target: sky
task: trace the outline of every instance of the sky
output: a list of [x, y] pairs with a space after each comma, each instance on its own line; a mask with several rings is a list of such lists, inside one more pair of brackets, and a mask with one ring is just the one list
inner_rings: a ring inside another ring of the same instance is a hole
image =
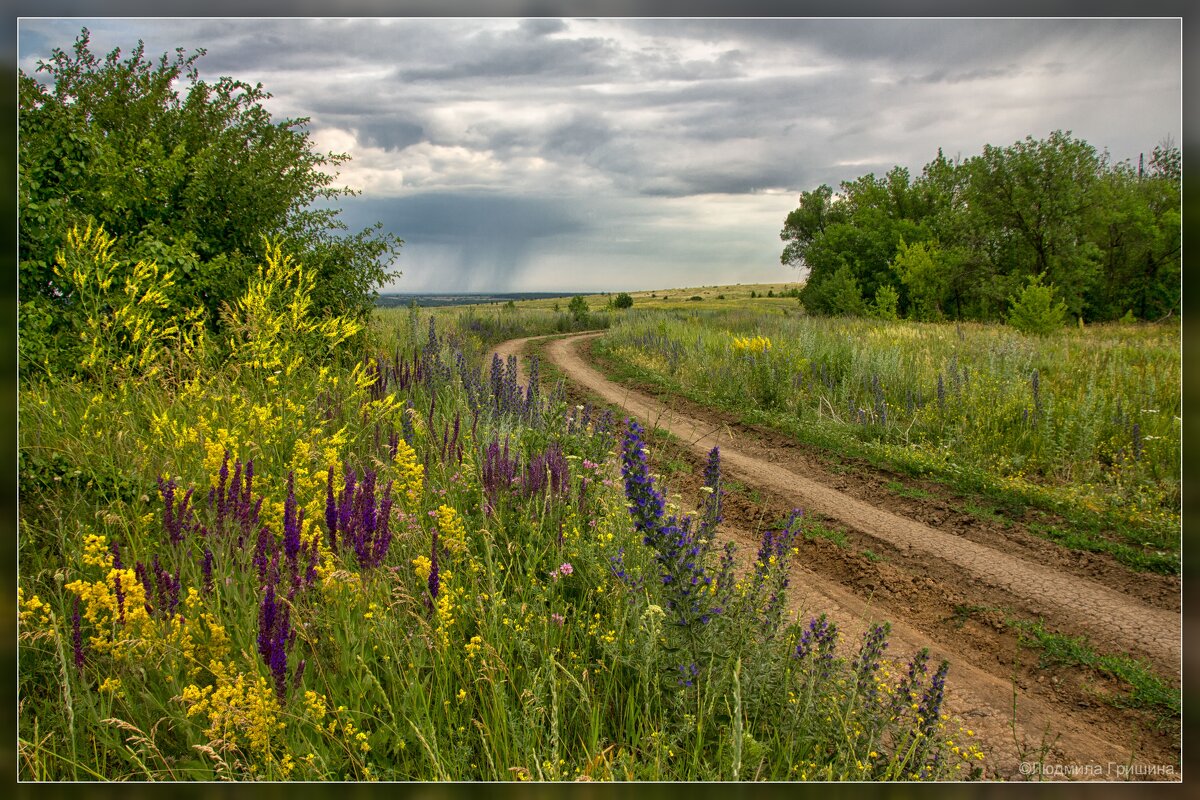
[[1135, 159], [1166, 139], [1183, 140], [1180, 19], [946, 19], [276, 18], [22, 18], [17, 27], [18, 65], [30, 75], [54, 47], [69, 48], [82, 26], [91, 29], [93, 51], [127, 50], [143, 39], [148, 54], [205, 48], [197, 67], [206, 81], [225, 75], [262, 85], [274, 95], [267, 105], [275, 119], [305, 116], [316, 149], [350, 154], [337, 181], [362, 193], [341, 202], [344, 220], [356, 230], [378, 221], [406, 242], [394, 267], [403, 273], [385, 292], [624, 291], [721, 284], [797, 281], [800, 273], [780, 263], [780, 230], [802, 191], [904, 166], [915, 176], [940, 148], [951, 158], [1066, 129], [1118, 160]]

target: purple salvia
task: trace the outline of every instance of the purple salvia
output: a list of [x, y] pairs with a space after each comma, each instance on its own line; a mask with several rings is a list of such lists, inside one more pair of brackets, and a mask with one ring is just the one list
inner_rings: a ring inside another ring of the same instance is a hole
[[81, 623], [80, 606], [80, 600], [77, 595], [74, 599], [72, 618], [72, 638], [74, 653], [74, 660], [77, 670], [82, 671], [85, 662]]
[[213, 564], [213, 552], [206, 546], [204, 550], [204, 554], [202, 563], [203, 589], [205, 594], [211, 593], [213, 586], [212, 572]]
[[373, 549], [372, 565], [378, 565], [382, 563], [387, 554], [390, 547], [391, 536], [390, 525], [390, 515], [393, 502], [391, 495], [394, 481], [389, 480], [385, 488], [383, 498], [380, 505], [379, 516], [380, 520]]
[[430, 559], [431, 563], [430, 572], [427, 583], [430, 596], [432, 600], [437, 600], [440, 585], [439, 578], [437, 553], [438, 549], [438, 532], [435, 527], [432, 532], [431, 553]]
[[165, 481], [160, 477], [157, 481], [160, 493], [164, 502], [163, 523], [164, 530], [170, 534], [174, 529], [174, 496], [176, 485], [173, 478]]
[[226, 508], [224, 512], [219, 512], [220, 517], [232, 515], [234, 524], [240, 523], [241, 517], [242, 477], [242, 465], [241, 461], [235, 461], [233, 475], [226, 493]]
[[287, 494], [284, 505], [284, 551], [289, 563], [294, 565], [301, 546], [300, 523], [297, 513], [297, 504], [295, 494], [295, 483], [294, 472], [289, 472], [287, 483]]
[[118, 617], [121, 625], [125, 625], [125, 606], [124, 604], [125, 596], [122, 585], [120, 572], [113, 572], [114, 584], [114, 590], [116, 597], [118, 609]]
[[252, 486], [254, 474], [254, 466], [252, 458], [246, 462], [241, 502], [241, 512], [245, 515], [241, 521], [242, 528], [247, 531], [257, 524], [261, 503], [261, 497], [257, 504], [252, 504]]
[[271, 560], [276, 554], [274, 539], [268, 526], [262, 526], [258, 534], [252, 563], [256, 568], [261, 582], [266, 580], [268, 565]]
[[338, 517], [338, 528], [344, 541], [350, 532], [356, 483], [356, 473], [348, 468], [344, 477], [344, 484], [342, 492], [339, 498]]
[[146, 568], [142, 562], [138, 561], [135, 565], [135, 575], [143, 587], [143, 593], [146, 599], [144, 605], [146, 613], [150, 614], [153, 608], [150, 601], [153, 595], [153, 585]]
[[264, 597], [260, 604], [259, 619], [259, 630], [257, 640], [258, 653], [263, 656], [264, 660], [269, 660], [271, 645], [271, 638], [274, 630], [277, 611], [275, 596], [275, 586], [269, 583], [266, 587]]
[[223, 524], [225, 519], [228, 507], [227, 496], [227, 486], [229, 474], [228, 468], [230, 457], [230, 453], [227, 448], [224, 453], [222, 464], [219, 471], [219, 480], [216, 488], [217, 510], [217, 517], [219, 525]]
[[329, 465], [327, 475], [327, 491], [325, 511], [325, 517], [330, 549], [336, 553], [337, 547], [338, 511], [333, 489], [334, 467]]

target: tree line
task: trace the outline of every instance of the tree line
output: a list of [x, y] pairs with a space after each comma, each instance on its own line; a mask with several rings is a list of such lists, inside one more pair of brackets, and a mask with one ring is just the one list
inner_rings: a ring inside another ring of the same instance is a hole
[[1168, 140], [1155, 147], [1148, 159], [1118, 162], [1070, 132], [1055, 131], [1042, 141], [1029, 137], [1008, 147], [985, 146], [981, 154], [965, 160], [946, 158], [941, 149], [915, 179], [899, 165], [881, 177], [870, 174], [842, 183], [837, 193], [827, 184], [801, 194], [799, 207], [788, 215], [780, 235], [786, 244], [780, 260], [809, 272], [800, 299], [810, 313], [836, 315], [869, 314], [927, 320], [951, 319], [994, 320], [1006, 318], [1023, 288], [1049, 286], [1068, 314], [1088, 322], [1130, 317], [1149, 321], [1179, 313], [1181, 289], [1181, 151]]

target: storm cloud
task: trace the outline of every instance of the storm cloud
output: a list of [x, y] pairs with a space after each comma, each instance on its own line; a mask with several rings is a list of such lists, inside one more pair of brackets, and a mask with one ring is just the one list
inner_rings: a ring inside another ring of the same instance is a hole
[[345, 221], [360, 228], [378, 221], [406, 241], [396, 290], [617, 290], [735, 282], [796, 280], [797, 274], [779, 264], [779, 230], [801, 191], [901, 165], [915, 174], [938, 150], [968, 158], [987, 144], [1004, 145], [1059, 129], [1071, 131], [1117, 159], [1135, 159], [1167, 137], [1181, 140], [1181, 24], [1179, 19], [277, 19], [74, 19], [23, 19], [18, 28], [19, 64], [29, 74], [56, 47], [68, 48], [83, 25], [91, 30], [94, 50], [129, 49], [141, 38], [150, 54], [203, 47], [202, 78], [232, 75], [272, 91], [268, 107], [276, 118], [306, 118], [315, 147], [352, 156], [337, 179], [362, 194], [343, 203]]

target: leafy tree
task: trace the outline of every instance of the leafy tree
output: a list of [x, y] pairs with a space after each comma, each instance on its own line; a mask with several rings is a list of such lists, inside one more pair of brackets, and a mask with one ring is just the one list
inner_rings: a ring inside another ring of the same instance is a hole
[[1112, 162], [1086, 142], [1058, 130], [1042, 141], [1029, 137], [1008, 147], [986, 146], [982, 154], [965, 161], [947, 158], [941, 150], [914, 181], [898, 166], [879, 179], [872, 174], [841, 183], [837, 194], [826, 184], [800, 196], [800, 206], [787, 217], [780, 237], [787, 243], [780, 260], [807, 273], [801, 301], [813, 313], [833, 313], [834, 287], [847, 299], [844, 280], [830, 282], [843, 267], [868, 299], [886, 284], [898, 290], [898, 312], [909, 316], [1002, 319], [1012, 295], [1020, 291], [1029, 277], [1042, 274], [1058, 288], [1068, 311], [1082, 319], [1115, 319], [1131, 307], [1141, 319], [1155, 319], [1177, 311], [1180, 301], [1181, 247], [1181, 153], [1167, 140], [1153, 151], [1148, 170]]
[[895, 288], [889, 284], [882, 284], [876, 290], [872, 306], [869, 310], [869, 315], [875, 318], [886, 320], [895, 320], [899, 317], [897, 312], [899, 295]]
[[1062, 328], [1066, 317], [1067, 307], [1063, 301], [1055, 302], [1055, 291], [1053, 285], [1042, 284], [1043, 274], [1028, 277], [1028, 283], [1020, 293], [1010, 299], [1011, 306], [1008, 317], [1008, 324], [1023, 332], [1043, 336]]
[[568, 305], [568, 311], [576, 321], [581, 321], [586, 318], [589, 312], [589, 307], [585, 299], [581, 296], [573, 296]]
[[815, 282], [810, 280], [802, 293], [802, 301], [805, 307], [810, 313], [832, 315], [861, 315], [867, 312], [859, 283], [848, 265], [842, 264], [833, 274]]
[[1085, 294], [1098, 273], [1099, 249], [1086, 233], [1095, 200], [1094, 191], [1104, 165], [1093, 147], [1085, 141], [1071, 138], [1070, 132], [1054, 131], [1045, 141], [1028, 138], [1004, 149], [987, 145], [981, 155], [967, 162], [971, 175], [967, 201], [980, 210], [996, 235], [992, 243], [994, 256], [1000, 263], [1000, 272], [1019, 282], [1029, 275], [1046, 273], [1050, 280], [1063, 288], [1066, 305], [1073, 315], [1082, 314]]
[[313, 293], [314, 313], [365, 317], [373, 307], [376, 288], [396, 273], [388, 272], [402, 242], [378, 226], [350, 234], [331, 203], [353, 192], [333, 187], [336, 169], [348, 156], [313, 151], [303, 118], [273, 122], [262, 103], [271, 96], [261, 87], [224, 77], [211, 84], [199, 79], [196, 63], [205, 51], [148, 59], [141, 42], [123, 60], [119, 49], [102, 58], [92, 52], [86, 27], [69, 52], [58, 49], [36, 69], [47, 81], [19, 72], [19, 275], [21, 332], [32, 335], [31, 352], [54, 335], [58, 309], [70, 299], [53, 274], [55, 256], [72, 226], [98, 223], [124, 250], [113, 255], [125, 263], [152, 262], [174, 274], [172, 301], [181, 305], [201, 304], [211, 325], [220, 328], [221, 309], [242, 295], [261, 258], [264, 238], [282, 239], [317, 278]]
[[940, 262], [937, 245], [920, 242], [910, 245], [901, 241], [892, 266], [895, 272], [907, 289], [910, 302], [910, 316], [926, 320], [939, 320], [943, 317], [942, 302], [947, 292], [949, 275]]
[[631, 296], [627, 292], [622, 292], [617, 294], [613, 302], [613, 306], [618, 309], [627, 309], [633, 307], [633, 301]]

